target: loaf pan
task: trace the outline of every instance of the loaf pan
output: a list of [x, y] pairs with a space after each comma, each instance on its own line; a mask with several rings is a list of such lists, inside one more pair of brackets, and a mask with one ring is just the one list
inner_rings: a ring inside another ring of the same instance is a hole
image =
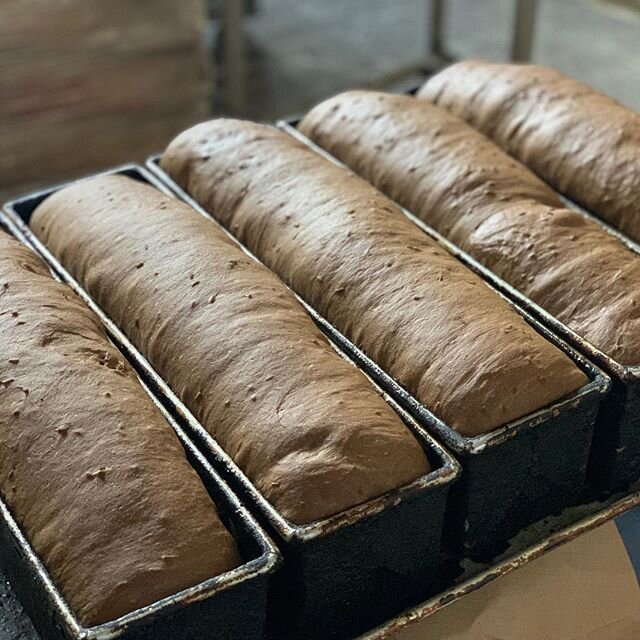
[[0, 564], [38, 632], [48, 640], [172, 640], [205, 637], [223, 640], [256, 640], [264, 637], [269, 576], [275, 571], [282, 557], [274, 544], [186, 436], [184, 431], [152, 395], [154, 401], [178, 436], [189, 461], [198, 474], [219, 511], [222, 520], [237, 542], [244, 564], [235, 569], [126, 615], [116, 620], [88, 628], [81, 625], [31, 547], [4, 501], [0, 498]]
[[[640, 477], [640, 364], [631, 366], [619, 363], [587, 341], [479, 262], [462, 250], [410, 212], [404, 209], [405, 214], [427, 234], [498, 290], [518, 304], [522, 308], [605, 371], [612, 381], [612, 390], [602, 404], [594, 432], [593, 446], [588, 471], [588, 478], [595, 495], [601, 491], [609, 492], [623, 490]], [[640, 255], [640, 246], [615, 229], [558, 193], [563, 201], [599, 224], [631, 250]], [[318, 147], [296, 129], [296, 121], [288, 123], [280, 123], [281, 127], [289, 133], [335, 161], [337, 160]]]
[[[506, 293], [527, 307], [544, 322], [604, 369], [612, 379], [612, 393], [604, 403], [596, 427], [590, 473], [595, 485], [610, 491], [622, 490], [640, 478], [640, 364], [631, 366], [619, 363], [578, 335], [529, 299], [493, 274], [491, 274], [503, 287]], [[576, 210], [599, 225], [618, 240], [628, 249], [640, 257], [640, 245], [612, 226], [557, 191], [559, 197], [568, 207]]]
[[[594, 495], [602, 491], [609, 493], [623, 490], [640, 478], [640, 365], [626, 365], [619, 363], [586, 340], [530, 299], [408, 211], [404, 212], [427, 233], [488, 282], [515, 301], [540, 321], [599, 366], [608, 374], [612, 381], [611, 392], [603, 402], [595, 426], [593, 444], [588, 470], [588, 477]], [[630, 250], [640, 255], [640, 245], [617, 229], [555, 189], [553, 185], [547, 184], [567, 206], [578, 211], [598, 224], [619, 240]], [[296, 137], [302, 136], [296, 129], [297, 120], [283, 124], [296, 130]], [[406, 91], [406, 95], [416, 95], [421, 86], [417, 86]]]
[[[126, 354], [142, 378], [161, 399], [220, 473], [251, 507], [260, 521], [278, 541], [285, 559], [283, 566], [273, 580], [268, 622], [274, 637], [348, 637], [374, 625], [440, 587], [442, 557], [440, 551], [448, 491], [460, 472], [459, 464], [388, 396], [384, 397], [400, 415], [422, 445], [434, 470], [408, 485], [322, 521], [303, 526], [294, 525], [283, 518], [261, 494], [181, 402], [140, 353], [28, 228], [29, 217], [38, 204], [58, 187], [17, 200], [5, 206], [6, 218], [15, 235], [34, 248], [61, 279], [69, 284], [101, 318], [116, 345]], [[147, 182], [167, 193], [168, 189], [141, 167], [130, 165], [109, 171]]]
[[[585, 490], [585, 475], [595, 419], [599, 406], [609, 389], [610, 381], [606, 375], [526, 313], [508, 301], [539, 333], [566, 353], [589, 376], [589, 383], [567, 398], [488, 434], [474, 437], [463, 437], [432, 414], [334, 327], [305, 303], [308, 310], [322, 330], [408, 412], [418, 423], [444, 443], [456, 456], [463, 466], [462, 478], [451, 491], [446, 520], [445, 542], [453, 551], [480, 560], [489, 559], [502, 551], [510, 537], [524, 527], [579, 500]], [[147, 166], [172, 189], [175, 194], [205, 215], [213, 219], [160, 168], [158, 157], [151, 157]]]

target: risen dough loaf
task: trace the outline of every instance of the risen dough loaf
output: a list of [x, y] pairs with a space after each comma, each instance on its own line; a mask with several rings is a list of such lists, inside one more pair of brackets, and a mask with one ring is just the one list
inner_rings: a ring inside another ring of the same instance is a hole
[[461, 264], [429, 239], [403, 215], [396, 205], [358, 177], [328, 161], [277, 129], [248, 122], [220, 119], [199, 125], [179, 135], [163, 154], [162, 165], [170, 175], [294, 289], [420, 401], [465, 436], [486, 432], [553, 402], [581, 386], [587, 379], [568, 357], [536, 333], [506, 302]]
[[564, 207], [552, 190], [532, 173], [459, 118], [442, 109], [410, 97], [353, 90], [330, 99], [315, 107], [299, 124], [300, 130], [343, 162], [561, 320], [608, 355], [625, 364], [640, 364], [640, 258], [596, 223]]
[[417, 95], [447, 109], [487, 135], [560, 191], [639, 241], [640, 238], [640, 115], [586, 85], [549, 68], [531, 65], [497, 64], [473, 60], [452, 65], [429, 80]]
[[138, 347], [177, 394], [265, 496], [286, 517], [297, 523], [307, 523], [336, 513], [405, 484], [428, 472], [429, 466], [422, 448], [401, 420], [357, 369], [339, 357], [294, 297], [274, 275], [243, 253], [217, 226], [185, 205], [151, 187], [121, 176], [109, 176], [78, 183], [51, 196], [35, 211], [30, 226]]
[[54, 280], [37, 256], [0, 231], [0, 488], [2, 496], [30, 543], [77, 616], [87, 627], [108, 621], [238, 566], [240, 560], [233, 540], [220, 521], [215, 508], [195, 471], [189, 466], [180, 442], [118, 351], [111, 345], [97, 319], [66, 286]]

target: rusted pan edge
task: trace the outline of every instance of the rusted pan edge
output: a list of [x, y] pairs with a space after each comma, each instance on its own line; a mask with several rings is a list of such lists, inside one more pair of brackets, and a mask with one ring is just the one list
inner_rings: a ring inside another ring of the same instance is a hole
[[588, 219], [592, 220], [623, 244], [625, 247], [640, 256], [640, 244], [606, 221], [581, 205], [560, 192], [551, 185], [547, 183], [549, 187], [553, 190], [562, 202], [569, 208], [578, 212]]
[[607, 507], [549, 536], [537, 544], [533, 545], [446, 591], [403, 613], [372, 631], [360, 636], [359, 640], [385, 640], [392, 637], [408, 627], [427, 618], [438, 611], [483, 587], [483, 586], [508, 574], [522, 566], [545, 555], [554, 549], [575, 539], [628, 511], [640, 504], [640, 490], [613, 503]]

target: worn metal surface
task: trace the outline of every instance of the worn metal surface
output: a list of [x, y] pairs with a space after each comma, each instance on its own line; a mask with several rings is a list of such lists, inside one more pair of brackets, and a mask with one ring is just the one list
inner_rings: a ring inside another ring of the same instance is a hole
[[[37, 251], [61, 280], [69, 284], [101, 319], [115, 344], [121, 349], [153, 392], [159, 396], [222, 475], [248, 503], [262, 524], [279, 540], [287, 562], [273, 584], [274, 602], [269, 623], [279, 634], [284, 633], [284, 621], [293, 634], [333, 636], [369, 627], [381, 620], [385, 612], [395, 612], [423, 595], [430, 574], [435, 574], [441, 561], [440, 548], [448, 491], [460, 472], [459, 465], [442, 446], [385, 393], [381, 394], [415, 434], [432, 463], [433, 471], [406, 486], [318, 522], [299, 526], [285, 520], [259, 492], [117, 327], [29, 229], [28, 220], [35, 207], [59, 186], [7, 204], [5, 210], [6, 223], [14, 234]], [[104, 173], [117, 173], [146, 182], [171, 195], [166, 186], [140, 167], [128, 165]], [[329, 566], [340, 568], [331, 572], [325, 569]]]
[[0, 640], [39, 640], [40, 637], [33, 626], [33, 624], [25, 612], [17, 596], [13, 590], [8, 580], [2, 571], [0, 571]]
[[[596, 367], [507, 297], [503, 296], [534, 328], [566, 353], [590, 377], [590, 383], [564, 400], [491, 432], [471, 438], [463, 437], [445, 424], [413, 397], [316, 311], [299, 298], [324, 332], [427, 430], [432, 432], [454, 452], [466, 469], [460, 482], [453, 488], [448, 508], [445, 542], [456, 551], [461, 550], [478, 558], [487, 558], [500, 552], [512, 534], [548, 513], [554, 513], [579, 500], [583, 490], [592, 434], [598, 406], [609, 390], [610, 380]], [[176, 195], [220, 226], [218, 222], [172, 180], [161, 168], [157, 156], [148, 160], [147, 167], [166, 183]], [[280, 127], [331, 161], [340, 164], [337, 160], [309, 141], [285, 122]], [[225, 230], [237, 244], [237, 239]]]

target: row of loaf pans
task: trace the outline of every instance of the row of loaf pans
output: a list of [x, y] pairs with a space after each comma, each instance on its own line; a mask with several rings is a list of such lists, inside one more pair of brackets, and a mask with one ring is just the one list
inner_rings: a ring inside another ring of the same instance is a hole
[[[270, 608], [272, 628], [280, 638], [286, 629], [291, 637], [341, 637], [369, 627], [408, 605], [451, 584], [452, 573], [443, 570], [439, 549], [447, 490], [458, 473], [456, 464], [426, 432], [433, 432], [455, 452], [463, 463], [463, 479], [453, 486], [447, 508], [446, 537], [473, 552], [479, 548], [496, 553], [496, 539], [501, 541], [531, 522], [582, 499], [585, 470], [595, 415], [610, 383], [604, 374], [525, 313], [521, 313], [531, 325], [562, 349], [589, 375], [590, 383], [565, 400], [485, 436], [462, 438], [420, 405], [316, 313], [306, 307], [322, 329], [416, 418], [416, 422], [395, 407], [422, 443], [436, 472], [412, 485], [317, 524], [297, 528], [286, 522], [261, 496], [116, 327], [27, 228], [28, 218], [37, 205], [56, 188], [7, 204], [8, 225], [17, 236], [37, 250], [60, 278], [69, 283], [102, 319], [114, 341], [233, 488], [237, 490], [278, 541], [286, 561], [272, 579]], [[149, 182], [166, 193], [166, 186], [141, 168], [132, 165], [111, 171]], [[193, 204], [174, 184], [172, 190]], [[613, 513], [613, 507], [604, 511], [599, 517]], [[428, 579], [437, 573], [439, 580]]]
[[[322, 330], [407, 411], [423, 427], [446, 445], [463, 466], [462, 477], [452, 489], [446, 517], [445, 541], [452, 553], [480, 560], [488, 560], [503, 551], [509, 538], [523, 528], [584, 498], [586, 469], [591, 448], [594, 424], [602, 402], [610, 390], [610, 379], [579, 353], [506, 297], [507, 302], [539, 333], [566, 353], [589, 377], [590, 382], [576, 392], [554, 404], [487, 434], [471, 437], [462, 436], [434, 415], [303, 300], [298, 298]], [[220, 226], [214, 218], [172, 180], [160, 167], [158, 157], [151, 157], [147, 164], [148, 168], [168, 186], [176, 196]], [[239, 244], [226, 228], [221, 227], [233, 241]], [[257, 260], [243, 245], [239, 245], [248, 255]]]
[[[598, 366], [612, 379], [611, 391], [603, 402], [596, 423], [592, 453], [587, 477], [594, 492], [601, 490], [611, 492], [625, 489], [640, 476], [640, 364], [631, 366], [621, 364], [597, 348], [541, 307], [410, 212], [403, 208], [404, 213], [423, 231], [492, 286], [514, 302], [551, 331]], [[568, 205], [595, 221], [632, 251], [640, 256], [640, 246], [609, 225], [558, 193]], [[280, 128], [328, 159], [341, 166], [346, 166], [302, 134], [296, 127], [297, 120], [277, 123]]]
[[[446, 249], [483, 278], [488, 283], [529, 313], [552, 332], [587, 357], [598, 363], [613, 379], [612, 392], [605, 397], [598, 411], [588, 470], [588, 488], [583, 496], [584, 500], [597, 496], [603, 497], [628, 488], [640, 477], [640, 367], [622, 365], [603, 353], [510, 286], [406, 210], [408, 217]], [[557, 521], [550, 525], [543, 540], [521, 552], [517, 549], [511, 549], [506, 558], [480, 574], [472, 568], [470, 577], [460, 583], [386, 623], [366, 637], [372, 640], [390, 637], [403, 628], [433, 613], [438, 609], [547, 552], [556, 546], [600, 525], [605, 520], [638, 504], [639, 493], [617, 500], [610, 498], [612, 506], [558, 530]], [[341, 346], [374, 375], [376, 367], [361, 353], [322, 318], [317, 318], [322, 328], [340, 342]], [[168, 184], [177, 196], [207, 214], [197, 203], [162, 170], [157, 156], [148, 159], [147, 167]], [[640, 255], [640, 246], [575, 203], [563, 198], [568, 204], [599, 223], [631, 250]], [[413, 410], [414, 398], [404, 398], [405, 392], [384, 374], [379, 380], [419, 421], [421, 416]], [[279, 127], [337, 164], [342, 164], [298, 132], [294, 122], [278, 122]], [[464, 485], [469, 467], [466, 457], [461, 457], [463, 464], [462, 482], [452, 490], [452, 499]], [[569, 510], [564, 515], [570, 521], [579, 514], [579, 510]], [[442, 438], [458, 456], [461, 451], [446, 438]], [[469, 545], [465, 544], [465, 551], [470, 551]], [[561, 456], [567, 452], [558, 449]]]
[[[37, 252], [57, 277], [68, 284], [100, 318], [114, 343], [124, 354], [146, 384], [159, 399], [209, 461], [250, 508], [260, 523], [276, 541], [284, 557], [283, 565], [271, 576], [267, 625], [272, 637], [346, 637], [371, 627], [441, 588], [446, 563], [440, 548], [449, 489], [460, 474], [460, 466], [446, 450], [387, 395], [383, 396], [421, 443], [432, 467], [431, 472], [408, 485], [322, 521], [302, 526], [295, 525], [284, 519], [260, 493], [111, 320], [30, 231], [27, 223], [33, 210], [50, 194], [66, 184], [9, 203], [6, 207], [5, 225], [14, 235]], [[128, 165], [109, 171], [149, 183], [166, 192], [166, 188], [141, 167]], [[216, 632], [213, 637], [260, 638], [252, 633], [236, 636]], [[243, 616], [255, 613], [248, 607]], [[171, 637], [194, 637], [177, 633]], [[218, 628], [214, 623], [208, 632]]]

